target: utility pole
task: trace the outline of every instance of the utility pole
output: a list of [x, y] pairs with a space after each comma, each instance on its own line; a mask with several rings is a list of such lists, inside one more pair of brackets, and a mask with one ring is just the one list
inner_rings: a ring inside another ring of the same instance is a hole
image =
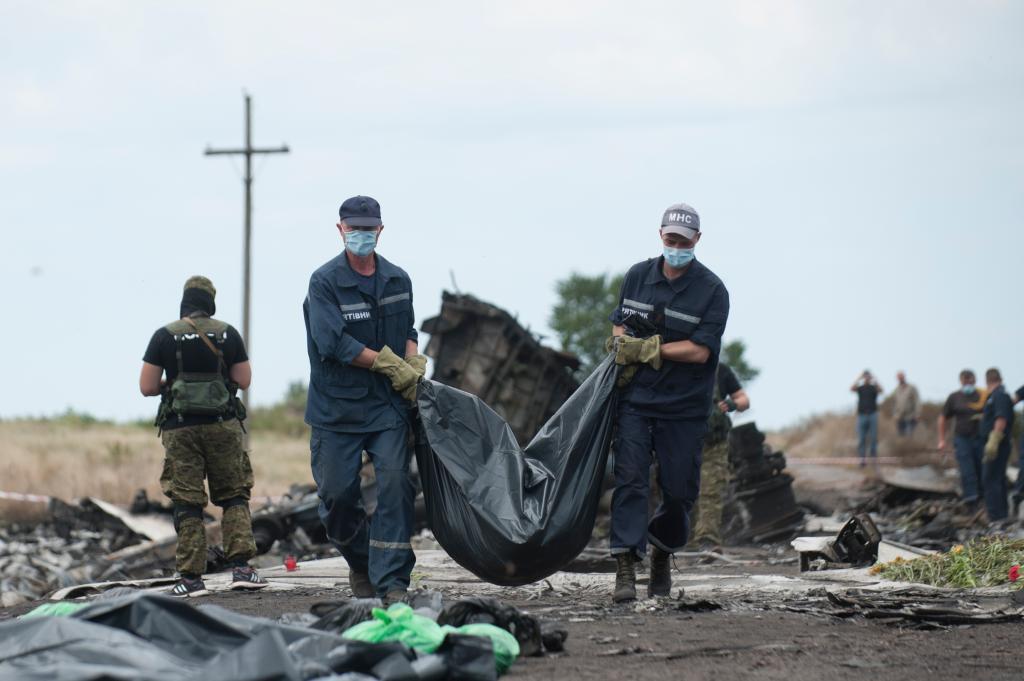
[[[208, 146], [204, 152], [206, 156], [221, 155], [243, 155], [245, 159], [245, 174], [243, 179], [245, 191], [244, 198], [244, 240], [243, 273], [243, 303], [242, 336], [248, 352], [252, 353], [250, 320], [251, 300], [251, 248], [252, 226], [252, 163], [253, 155], [264, 154], [289, 153], [289, 148], [285, 145], [273, 148], [256, 148], [252, 146], [252, 108], [250, 95], [245, 92], [245, 128], [244, 147], [239, 149], [214, 149]], [[249, 404], [249, 390], [243, 392], [243, 403], [248, 410]]]

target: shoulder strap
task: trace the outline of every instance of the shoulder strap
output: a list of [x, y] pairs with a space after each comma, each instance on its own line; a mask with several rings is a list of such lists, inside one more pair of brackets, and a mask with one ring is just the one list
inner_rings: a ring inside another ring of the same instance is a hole
[[179, 376], [184, 375], [183, 363], [181, 334], [174, 334], [174, 338], [176, 346], [175, 351], [178, 375]]
[[196, 331], [198, 336], [204, 343], [218, 358], [219, 364], [225, 375], [227, 375], [227, 367], [222, 353], [209, 339], [204, 331], [199, 328], [199, 327], [192, 318], [187, 317], [183, 319]]

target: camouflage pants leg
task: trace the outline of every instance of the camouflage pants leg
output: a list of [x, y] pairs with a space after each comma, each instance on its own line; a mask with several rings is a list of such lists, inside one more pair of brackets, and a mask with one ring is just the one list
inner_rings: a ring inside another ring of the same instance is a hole
[[244, 564], [257, 553], [252, 531], [251, 516], [248, 503], [254, 480], [248, 453], [244, 450], [242, 429], [237, 420], [207, 425], [209, 432], [204, 440], [210, 496], [213, 503], [223, 508], [222, 529], [225, 557], [234, 564]]
[[162, 442], [165, 448], [165, 458], [160, 481], [163, 493], [175, 504], [175, 526], [178, 536], [176, 552], [176, 568], [180, 574], [200, 575], [205, 571], [207, 560], [207, 547], [205, 531], [201, 513], [208, 500], [204, 483], [206, 470], [202, 438], [197, 425], [164, 431], [162, 435]]
[[229, 562], [239, 565], [245, 564], [256, 555], [256, 547], [252, 531], [251, 513], [248, 504], [232, 506], [224, 509], [222, 520], [222, 529], [225, 555]]
[[728, 461], [728, 443], [724, 441], [708, 445], [705, 449], [701, 473], [702, 484], [696, 508], [696, 518], [691, 542], [696, 543], [702, 542], [717, 545], [722, 545], [721, 528], [723, 505], [723, 495], [729, 478]]
[[[226, 557], [241, 564], [255, 555], [248, 502], [254, 478], [249, 459], [242, 445], [241, 425], [234, 421], [192, 426], [164, 431], [163, 438], [166, 454], [161, 482], [162, 491], [174, 502], [176, 509], [203, 509], [208, 501], [204, 481], [209, 480], [210, 498], [225, 509], [222, 524]], [[206, 543], [205, 530], [201, 517], [182, 517], [177, 524], [178, 538], [176, 561], [178, 572], [202, 575], [206, 565]]]

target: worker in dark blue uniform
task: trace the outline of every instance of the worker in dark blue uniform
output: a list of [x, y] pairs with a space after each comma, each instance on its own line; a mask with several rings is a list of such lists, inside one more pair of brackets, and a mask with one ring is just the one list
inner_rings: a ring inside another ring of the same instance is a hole
[[[1021, 505], [1024, 504], [1024, 436], [1022, 436], [1018, 443], [1018, 471], [1016, 483], [1013, 491], [1012, 498], [1013, 503], [1010, 512], [1014, 517], [1018, 517]], [[1024, 400], [1024, 386], [1022, 386], [1013, 393], [1012, 401], [1014, 405]]]
[[[616, 352], [616, 362], [623, 366], [620, 384], [627, 382], [620, 392], [615, 450], [615, 489], [613, 494], [610, 548], [618, 563], [614, 600], [618, 602], [635, 599], [635, 562], [645, 556], [648, 539], [653, 544], [649, 596], [668, 596], [671, 588], [670, 556], [685, 545], [689, 532], [689, 514], [699, 494], [702, 447], [709, 417], [722, 338], [729, 312], [729, 295], [721, 280], [694, 257], [694, 248], [701, 238], [699, 215], [691, 206], [678, 203], [665, 210], [660, 231], [664, 254], [632, 266], [624, 279], [618, 305], [610, 317], [614, 331], [608, 347]], [[654, 515], [648, 520], [649, 481], [652, 451], [658, 462], [658, 479], [662, 500]]]
[[1007, 466], [1011, 449], [1011, 436], [1014, 416], [1012, 400], [1003, 386], [1000, 372], [995, 368], [989, 368], [985, 374], [988, 393], [982, 412], [981, 437], [985, 444], [983, 452], [982, 475], [983, 494], [989, 520], [993, 522], [1005, 519], [1009, 513], [1008, 503]]
[[[414, 510], [414, 488], [408, 474], [411, 452], [408, 443], [411, 404], [415, 399], [416, 385], [425, 372], [426, 359], [418, 354], [411, 281], [407, 273], [374, 252], [383, 227], [379, 204], [371, 198], [358, 195], [342, 203], [338, 226], [345, 250], [313, 272], [303, 307], [310, 364], [310, 377], [305, 421], [311, 426], [311, 465], [320, 498], [319, 513], [329, 538], [349, 563], [349, 582], [355, 597], [380, 597], [389, 604], [404, 599], [415, 559], [410, 543]], [[359, 474], [364, 450], [373, 463], [378, 489], [377, 508], [368, 520], [363, 507]]]

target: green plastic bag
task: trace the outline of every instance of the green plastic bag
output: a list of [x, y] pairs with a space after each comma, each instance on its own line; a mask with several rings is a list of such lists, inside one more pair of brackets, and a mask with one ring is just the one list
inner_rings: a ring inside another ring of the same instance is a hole
[[44, 603], [31, 611], [21, 616], [21, 619], [50, 616], [57, 617], [66, 617], [83, 608], [88, 606], [89, 603], [72, 602], [62, 601], [63, 602]]
[[357, 624], [343, 632], [342, 638], [373, 643], [390, 642], [400, 642], [420, 652], [434, 653], [440, 646], [449, 632], [485, 637], [491, 640], [498, 674], [502, 674], [510, 667], [520, 654], [519, 643], [511, 633], [494, 625], [481, 623], [467, 624], [457, 628], [439, 625], [431, 619], [416, 614], [408, 604], [396, 603], [386, 610], [375, 607], [372, 611], [373, 619]]
[[396, 603], [386, 610], [375, 608], [371, 611], [374, 619], [357, 624], [343, 632], [342, 637], [348, 639], [374, 643], [385, 642], [400, 642], [420, 652], [432, 653], [439, 647], [445, 638], [446, 632], [434, 621], [414, 613], [411, 607], [402, 603]]
[[459, 633], [486, 637], [491, 640], [498, 674], [502, 674], [510, 667], [520, 654], [520, 647], [515, 637], [507, 631], [492, 624], [480, 623], [470, 623], [454, 629], [446, 626], [445, 629]]

